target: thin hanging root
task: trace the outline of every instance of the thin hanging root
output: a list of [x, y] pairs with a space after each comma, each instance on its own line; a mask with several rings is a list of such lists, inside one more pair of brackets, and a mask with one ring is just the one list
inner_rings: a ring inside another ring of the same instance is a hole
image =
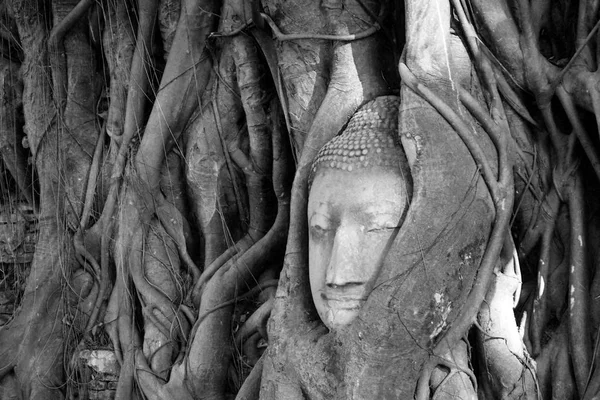
[[584, 393], [591, 365], [591, 354], [592, 346], [590, 336], [589, 295], [588, 286], [589, 282], [586, 263], [586, 248], [585, 225], [583, 212], [584, 208], [584, 202], [583, 189], [580, 174], [575, 177], [569, 198], [569, 211], [571, 223], [571, 263], [569, 273], [569, 291], [568, 295], [569, 311], [569, 343], [572, 356], [576, 382], [579, 393]]
[[164, 199], [162, 199], [161, 204], [156, 209], [156, 214], [165, 230], [171, 237], [174, 241], [177, 247], [180, 256], [183, 261], [192, 275], [194, 281], [198, 280], [200, 276], [200, 271], [199, 269], [191, 258], [187, 250], [186, 242], [183, 230], [183, 217], [180, 212], [175, 206]]

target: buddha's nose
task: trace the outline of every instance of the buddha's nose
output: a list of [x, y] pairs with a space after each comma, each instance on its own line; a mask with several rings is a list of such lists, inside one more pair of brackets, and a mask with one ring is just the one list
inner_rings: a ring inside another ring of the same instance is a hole
[[326, 273], [326, 285], [331, 288], [338, 287], [359, 285], [363, 283], [361, 278], [360, 269], [360, 240], [359, 229], [354, 229], [351, 227], [340, 227], [336, 233], [331, 254]]

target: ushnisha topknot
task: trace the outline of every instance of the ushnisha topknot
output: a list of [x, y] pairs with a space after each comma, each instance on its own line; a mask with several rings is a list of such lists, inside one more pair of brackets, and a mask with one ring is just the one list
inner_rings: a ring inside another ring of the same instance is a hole
[[376, 167], [399, 167], [403, 173], [409, 174], [407, 160], [402, 148], [397, 139], [399, 98], [395, 96], [381, 96], [371, 101], [362, 106], [351, 118], [348, 124], [341, 134], [333, 138], [321, 148], [313, 162], [309, 177], [309, 188], [319, 169], [324, 168], [338, 169], [351, 172], [355, 170]]

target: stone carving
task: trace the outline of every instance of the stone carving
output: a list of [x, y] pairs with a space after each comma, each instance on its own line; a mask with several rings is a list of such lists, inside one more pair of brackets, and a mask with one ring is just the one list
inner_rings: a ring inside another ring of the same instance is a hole
[[119, 364], [113, 351], [98, 349], [94, 350], [86, 349], [79, 352], [79, 358], [83, 369], [85, 382], [81, 382], [87, 386], [87, 398], [90, 400], [110, 400], [114, 399], [120, 370]]
[[396, 138], [397, 123], [396, 114], [389, 111], [398, 108], [399, 98], [392, 96], [378, 98], [364, 105], [351, 119], [342, 134], [334, 138], [321, 149], [313, 164], [309, 181], [308, 221], [309, 225], [309, 275], [312, 297], [320, 318], [329, 329], [335, 329], [349, 324], [357, 315], [372, 289], [387, 252], [386, 246], [403, 221], [412, 193], [412, 184], [406, 156]]

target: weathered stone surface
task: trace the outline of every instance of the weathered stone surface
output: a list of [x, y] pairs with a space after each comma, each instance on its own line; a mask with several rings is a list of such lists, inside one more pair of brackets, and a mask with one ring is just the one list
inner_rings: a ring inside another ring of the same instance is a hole
[[88, 396], [89, 400], [112, 400], [115, 396], [120, 367], [113, 351], [99, 349], [93, 350], [87, 349], [80, 352], [79, 356], [83, 366], [88, 370], [90, 379], [87, 383], [88, 387]]
[[0, 209], [0, 263], [13, 263], [18, 264], [29, 263], [32, 261], [37, 239], [37, 219], [33, 211], [27, 206], [20, 205], [18, 206], [4, 207]]
[[[118, 377], [119, 373], [119, 365], [113, 350], [91, 350], [87, 349], [81, 351], [80, 356], [84, 364], [93, 370], [93, 374], [111, 375], [112, 376]], [[111, 381], [114, 379], [102, 379], [107, 381]]]
[[14, 291], [6, 290], [8, 291], [0, 291], [0, 326], [4, 324], [9, 321], [14, 311], [15, 305], [15, 295]]
[[89, 393], [89, 400], [111, 400], [115, 398], [115, 391], [113, 390], [108, 390], [96, 391], [90, 390]]

